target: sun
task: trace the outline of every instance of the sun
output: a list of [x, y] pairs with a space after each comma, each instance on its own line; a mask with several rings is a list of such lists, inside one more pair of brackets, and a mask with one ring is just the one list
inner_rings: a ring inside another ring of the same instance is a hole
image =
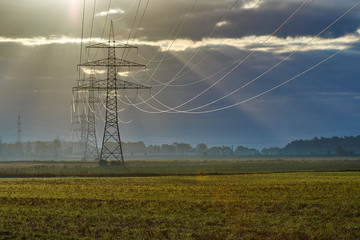
[[80, 0], [69, 0], [69, 16], [71, 20], [72, 21], [76, 21], [80, 15], [79, 14], [79, 13], [81, 9], [81, 5], [82, 1]]

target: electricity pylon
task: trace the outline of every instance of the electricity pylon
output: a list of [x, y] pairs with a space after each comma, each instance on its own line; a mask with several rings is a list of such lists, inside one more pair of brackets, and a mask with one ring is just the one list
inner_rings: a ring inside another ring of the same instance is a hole
[[[84, 155], [84, 159], [87, 160], [91, 159], [94, 160], [98, 160], [99, 158], [96, 129], [96, 119], [95, 115], [96, 111], [95, 107], [95, 103], [99, 102], [99, 99], [95, 97], [95, 92], [94, 87], [96, 79], [94, 75], [95, 74], [91, 74], [88, 80], [88, 84], [84, 84], [85, 80], [79, 81], [78, 87], [75, 87], [74, 90], [78, 92], [81, 91], [87, 91], [88, 93], [87, 98], [85, 97], [79, 99], [74, 103], [79, 104], [83, 104], [83, 108], [82, 113], [79, 120], [81, 141], [85, 146]], [[79, 90], [80, 87], [84, 87], [84, 85], [88, 86], [85, 89]]]
[[75, 90], [93, 89], [98, 91], [102, 90], [106, 91], [106, 101], [105, 108], [106, 114], [105, 121], [105, 125], [101, 149], [100, 161], [114, 160], [124, 165], [124, 161], [118, 121], [118, 90], [123, 89], [150, 89], [151, 87], [122, 80], [117, 79], [118, 70], [122, 67], [145, 67], [145, 65], [127, 61], [123, 59], [116, 58], [116, 49], [127, 49], [136, 48], [136, 47], [126, 44], [117, 43], [114, 36], [113, 23], [111, 22], [109, 37], [109, 41], [106, 43], [101, 43], [85, 47], [88, 48], [107, 49], [107, 58], [79, 64], [79, 67], [107, 67], [107, 79], [98, 81], [92, 86], [84, 84], [86, 85], [77, 86]]
[[[86, 115], [84, 107], [80, 104], [84, 104], [86, 103], [86, 99], [82, 98], [82, 99], [77, 98], [77, 100], [72, 101], [70, 104], [75, 105], [75, 109], [71, 109], [72, 112], [76, 112], [78, 114], [74, 115], [72, 113], [71, 122], [71, 128], [72, 126], [71, 133], [71, 137], [73, 137], [76, 139], [80, 139], [81, 148], [85, 150], [87, 131], [87, 126], [88, 124]], [[80, 109], [78, 107], [82, 106], [81, 113], [79, 114]], [[85, 159], [85, 154], [83, 158]]]
[[89, 80], [89, 85], [90, 87], [88, 91], [88, 110], [87, 129], [87, 133], [85, 147], [84, 158], [87, 159], [93, 159], [98, 160], [99, 158], [98, 147], [97, 140], [96, 131], [95, 104], [96, 100], [93, 87], [95, 83], [96, 79], [94, 75], [92, 74], [91, 73]]
[[[83, 109], [81, 114], [75, 115], [73, 115], [71, 120], [72, 128], [71, 130], [72, 132], [71, 136], [74, 136], [75, 139], [80, 139], [80, 142], [85, 144], [86, 138], [87, 125], [86, 116], [85, 110]], [[86, 101], [84, 100], [77, 100], [75, 101], [74, 101], [70, 104], [76, 104], [83, 103]]]

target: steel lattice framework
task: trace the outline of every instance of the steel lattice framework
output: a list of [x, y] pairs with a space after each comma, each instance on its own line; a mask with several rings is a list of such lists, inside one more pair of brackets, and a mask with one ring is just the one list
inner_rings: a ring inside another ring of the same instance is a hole
[[97, 142], [96, 129], [95, 106], [95, 103], [97, 99], [95, 97], [95, 93], [93, 87], [95, 83], [96, 79], [94, 75], [92, 74], [91, 73], [89, 80], [89, 85], [90, 87], [88, 91], [88, 114], [87, 133], [85, 147], [84, 158], [87, 159], [91, 159], [98, 160], [99, 158], [98, 146]]
[[[79, 120], [71, 122], [74, 125], [78, 125], [72, 130], [80, 132], [80, 141], [83, 145], [85, 150], [84, 149], [84, 154], [83, 159], [88, 160], [98, 160], [99, 156], [97, 139], [96, 128], [96, 118], [95, 116], [96, 112], [96, 108], [95, 104], [100, 102], [99, 98], [96, 98], [94, 90], [90, 87], [94, 85], [95, 78], [91, 75], [89, 80], [90, 84], [85, 84], [89, 86], [86, 90], [88, 93], [88, 97], [83, 97], [73, 102], [78, 105], [80, 104], [83, 106], [81, 115], [75, 116]], [[75, 89], [79, 89], [79, 86], [74, 88]], [[80, 82], [86, 82], [84, 79]]]
[[123, 166], [124, 164], [123, 151], [121, 141], [118, 120], [118, 95], [117, 91], [121, 89], [150, 89], [150, 87], [144, 85], [131, 83], [127, 81], [117, 79], [118, 70], [122, 67], [141, 67], [145, 68], [145, 65], [140, 64], [116, 58], [116, 49], [120, 48], [124, 49], [137, 48], [127, 44], [122, 44], [115, 42], [113, 27], [113, 24], [111, 23], [109, 38], [108, 43], [102, 43], [89, 46], [86, 48], [98, 48], [107, 49], [108, 58], [79, 64], [80, 67], [107, 67], [107, 79], [94, 82], [92, 86], [90, 84], [76, 87], [75, 90], [102, 90], [106, 91], [106, 111], [105, 124], [100, 157], [100, 161], [105, 161], [112, 160], [119, 161]]

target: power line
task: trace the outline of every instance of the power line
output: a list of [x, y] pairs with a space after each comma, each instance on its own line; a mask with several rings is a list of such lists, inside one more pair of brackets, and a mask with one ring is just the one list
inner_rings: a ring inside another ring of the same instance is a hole
[[[180, 19], [179, 20], [172, 29], [173, 29], [166, 39], [169, 39], [172, 38], [172, 43], [173, 42], [177, 40], [176, 39], [178, 35], [188, 18], [190, 13], [192, 12], [194, 4], [191, 4], [193, 0], [191, 0], [190, 3], [189, 7], [187, 9], [184, 20]], [[166, 59], [164, 55], [161, 59], [162, 60], [154, 60], [157, 55], [161, 52], [159, 48], [155, 54], [149, 59], [148, 59], [144, 57], [139, 53], [139, 56], [148, 61], [145, 65], [147, 65], [151, 63], [157, 63], [161, 64], [164, 61], [166, 61], [174, 58], [176, 56], [172, 56]], [[170, 47], [168, 47], [164, 54], [165, 55], [169, 53], [170, 53]], [[172, 36], [176, 31], [176, 30], [178, 31], [177, 32], [173, 38], [172, 37]], [[141, 71], [139, 69], [139, 71], [134, 73], [133, 75], [134, 75]], [[181, 25], [179, 29], [177, 30], [178, 27], [180, 25]], [[150, 80], [149, 78], [148, 82]]]
[[325, 59], [319, 62], [311, 67], [291, 78], [280, 84], [279, 84], [272, 88], [254, 96], [237, 103], [224, 107], [206, 111], [196, 112], [188, 112], [191, 113], [208, 113], [215, 112], [231, 108], [250, 101], [275, 90], [280, 87], [290, 82], [307, 73], [319, 66], [328, 61], [345, 50], [349, 48], [353, 45], [359, 42], [360, 42], [359, 38], [358, 40], [355, 41], [349, 44], [345, 47], [339, 50]]
[[[240, 61], [232, 68], [222, 77], [212, 84], [207, 88], [200, 93], [195, 96], [187, 101], [173, 108], [168, 109], [170, 110], [176, 110], [176, 109], [185, 105], [191, 102], [204, 94], [224, 79], [230, 74], [237, 68], [241, 65], [256, 52], [257, 48], [254, 48], [247, 56]], [[294, 11], [290, 17], [289, 17], [274, 31], [262, 42], [261, 41], [260, 46], [264, 44], [279, 31], [284, 27], [293, 19], [299, 14], [308, 6], [314, 1], [312, 0], [306, 0], [305, 2]], [[165, 107], [169, 107], [167, 105], [163, 105], [160, 101], [158, 101], [155, 97], [154, 100]]]
[[[104, 36], [105, 31], [108, 19], [109, 13], [111, 8], [112, 0], [109, 0], [108, 8], [105, 19], [103, 27], [102, 32], [100, 39], [100, 41], [102, 41]], [[96, 52], [93, 59], [95, 59], [99, 51], [99, 49], [96, 49]]]
[[[94, 1], [93, 8], [92, 17], [90, 31], [90, 35], [89, 42], [88, 46], [92, 45], [91, 44], [93, 32], [94, 24], [95, 15], [96, 11], [96, 5], [97, 1], [95, 0]], [[90, 51], [88, 49], [87, 54], [87, 60], [89, 60]]]
[[310, 39], [309, 41], [301, 46], [296, 50], [291, 53], [269, 69], [247, 83], [233, 91], [229, 93], [218, 99], [211, 102], [195, 108], [189, 109], [186, 111], [192, 111], [200, 109], [211, 105], [230, 96], [254, 82], [270, 72], [276, 68], [284, 62], [290, 58], [302, 49], [308, 45], [316, 39], [339, 21], [356, 7], [360, 4], [360, 1], [344, 13], [334, 21], [321, 31], [315, 36]]
[[[242, 18], [240, 20], [237, 24], [233, 29], [233, 30], [228, 33], [226, 37], [224, 37], [222, 41], [213, 48], [215, 48], [219, 47], [226, 39], [228, 37], [249, 17], [260, 4], [263, 0], [259, 0], [247, 14]], [[199, 83], [208, 79], [226, 70], [231, 67], [231, 65], [213, 74], [194, 82], [185, 84], [169, 84], [166, 86], [171, 87], [181, 87], [190, 86]], [[207, 54], [202, 58], [202, 59], [198, 61], [190, 67], [187, 71], [182, 74], [178, 76], [177, 76], [184, 68], [181, 69], [175, 76], [172, 80], [175, 81], [183, 77], [188, 73], [190, 72], [206, 59], [211, 53], [211, 52]], [[220, 19], [213, 25], [212, 30], [206, 38], [210, 38], [215, 30], [217, 29], [218, 25], [218, 23], [222, 22], [230, 12], [234, 6], [238, 3], [238, 0], [234, 2], [234, 3]], [[168, 83], [164, 83], [148, 75], [151, 79], [160, 84], [155, 86], [164, 86]], [[186, 67], [190, 63], [193, 57], [185, 64]], [[200, 48], [193, 54], [195, 55], [199, 52]]]
[[[168, 112], [172, 111], [183, 112], [185, 111], [179, 111], [176, 109], [194, 100], [202, 95], [206, 92], [208, 91], [224, 79], [238, 67], [254, 54], [256, 50], [256, 48], [254, 48], [246, 57], [241, 60], [238, 60], [238, 63], [233, 67], [223, 76], [207, 88], [197, 95], [189, 100], [175, 107], [170, 107], [162, 103], [157, 99], [155, 97], [167, 87], [167, 85], [174, 81], [174, 78], [169, 82], [160, 90], [144, 102], [136, 103], [138, 105], [145, 103], [152, 99], [153, 99], [161, 105], [166, 108], [168, 109], [166, 110], [161, 110], [161, 112]], [[302, 5], [297, 8], [276, 30], [266, 39], [259, 45], [261, 45], [265, 44], [265, 43], [288, 23], [297, 15], [301, 13], [304, 9], [304, 7], [307, 7], [314, 0], [305, 0]]]
[[[148, 104], [145, 105], [147, 105], [158, 111], [159, 112], [155, 112], [147, 111], [145, 112], [152, 113], [163, 113], [167, 112], [174, 113], [206, 113], [226, 109], [229, 107], [224, 107], [213, 110], [206, 111], [202, 111], [194, 112], [194, 110], [195, 110], [206, 107], [227, 97], [248, 85], [263, 76], [269, 72], [274, 69], [287, 59], [303, 48], [331, 27], [339, 21], [356, 7], [360, 4], [360, 1], [359, 1], [324, 29], [319, 33], [315, 36], [308, 42], [292, 53], [268, 70], [266, 71], [256, 78], [252, 80], [243, 86], [224, 96], [218, 99], [206, 104], [199, 107], [194, 108], [182, 111], [181, 111], [174, 109], [169, 109], [165, 111], [154, 107]], [[320, 65], [329, 60], [329, 59], [325, 59], [325, 60], [306, 71], [296, 76], [296, 78], [306, 73], [316, 67]], [[255, 96], [256, 97], [262, 96], [264, 94], [269, 92], [269, 91], [265, 91], [265, 92]], [[250, 98], [247, 100], [241, 101], [241, 103], [246, 102], [253, 99], [254, 98]], [[280, 84], [274, 89], [276, 89], [277, 88], [285, 84]], [[330, 59], [339, 53], [341, 52], [337, 52], [335, 55], [330, 57]], [[349, 47], [354, 44], [356, 43], [354, 41], [353, 43], [347, 47]], [[291, 79], [290, 81], [285, 81], [285, 83], [286, 83], [291, 81], [295, 79]], [[146, 100], [142, 100], [144, 101], [139, 104], [143, 103], [146, 103]], [[233, 106], [237, 106], [233, 104], [229, 106]], [[175, 110], [175, 112], [171, 112], [171, 110]], [[140, 108], [136, 109], [142, 110], [144, 110]], [[273, 89], [270, 89], [270, 91], [275, 90]], [[140, 105], [138, 104], [131, 104], [134, 105]]]
[[[135, 14], [131, 28], [127, 39], [126, 44], [128, 44], [133, 30], [135, 25], [136, 20], [138, 13], [142, 0], [139, 0], [139, 1]], [[123, 59], [126, 58], [127, 54], [126, 53], [126, 57], [125, 54], [126, 50], [130, 50], [128, 49], [124, 49], [123, 53], [121, 58]]]
[[[79, 63], [83, 62], [82, 61], [82, 57], [83, 45], [84, 29], [85, 15], [86, 4], [86, 0], [84, 0], [83, 3], [83, 13], [82, 18], [81, 35], [81, 39], [80, 52], [80, 56]], [[79, 74], [79, 80], [81, 76], [81, 72], [78, 68]]]
[[[167, 50], [163, 56], [161, 60], [157, 66], [152, 74], [152, 76], [154, 75], [157, 70], [160, 66], [165, 57], [170, 50], [172, 46], [176, 40], [177, 37], [185, 23], [190, 15], [196, 4], [198, 0], [194, 0], [194, 1], [190, 9], [185, 18], [180, 27], [175, 35], [174, 39], [171, 43]], [[162, 88], [161, 92], [163, 90]], [[165, 87], [164, 88], [165, 90]]]

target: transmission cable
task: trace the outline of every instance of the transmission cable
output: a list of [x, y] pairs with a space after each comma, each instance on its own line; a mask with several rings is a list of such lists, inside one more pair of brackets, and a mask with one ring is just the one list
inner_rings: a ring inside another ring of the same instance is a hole
[[[85, 15], [86, 1], [84, 0], [83, 3], [83, 10], [82, 19], [81, 34], [81, 38], [80, 51], [80, 55], [79, 64], [81, 64], [82, 60], [83, 43], [84, 33], [84, 29]], [[78, 67], [79, 75], [79, 81], [81, 77], [81, 70], [80, 72]]]
[[130, 11], [134, 5], [136, 1], [134, 0], [133, 0], [131, 5], [125, 13], [123, 13], [121, 17], [117, 19], [111, 21], [115, 22], [120, 21], [130, 12]]
[[[243, 16], [232, 31], [231, 31], [214, 47], [217, 48], [226, 40], [227, 36], [228, 37], [247, 19], [260, 4], [263, 0], [259, 0], [247, 14]], [[199, 83], [208, 79], [222, 72], [231, 67], [231, 65], [211, 75], [197, 81], [185, 84], [169, 84], [166, 86], [173, 87], [181, 87], [190, 86]], [[198, 61], [194, 64], [186, 71], [182, 74], [178, 76], [176, 76], [177, 75], [181, 73], [181, 71], [185, 68], [183, 68], [177, 73], [174, 78], [173, 82], [181, 78], [190, 72], [207, 58], [211, 53], [211, 52], [207, 54], [199, 61]], [[232, 9], [238, 2], [238, 0], [234, 2], [234, 3], [228, 10], [215, 24], [212, 28], [212, 30], [206, 38], [210, 38], [215, 30], [217, 29], [218, 25], [218, 23], [222, 22]], [[152, 77], [151, 76], [151, 80], [153, 80], [158, 83], [160, 84], [155, 86], [165, 86], [166, 84]], [[196, 52], [195, 52], [193, 56], [197, 54], [199, 52], [200, 48], [198, 48]], [[185, 65], [186, 66], [190, 64], [190, 63], [191, 58]]]
[[169, 51], [176, 40], [177, 37], [185, 23], [190, 15], [190, 14], [194, 8], [198, 0], [194, 0], [194, 1], [190, 9], [181, 25], [176, 34], [173, 41], [171, 43], [169, 47], [168, 48], [167, 53], [166, 51], [162, 58], [160, 62], [155, 69], [152, 75], [152, 77], [160, 66], [165, 57]]
[[[245, 58], [240, 61], [232, 68], [222, 77], [216, 81], [207, 88], [200, 93], [195, 96], [187, 101], [173, 108], [170, 109], [174, 110], [185, 105], [201, 96], [215, 86], [224, 79], [237, 68], [242, 64], [255, 53], [257, 49], [255, 47]], [[307, 0], [303, 2], [303, 3], [300, 7], [296, 9], [294, 13], [287, 19], [271, 34], [264, 41], [259, 44], [263, 45], [280, 30], [284, 27], [294, 18], [299, 14], [315, 0]], [[155, 98], [153, 99], [162, 105], [168, 107], [167, 105], [164, 105], [159, 101]]]
[[[104, 37], [105, 29], [107, 24], [109, 13], [111, 8], [112, 0], [109, 0], [108, 8], [105, 19], [102, 32], [100, 39], [101, 42], [103, 38]], [[93, 60], [95, 59], [99, 51], [99, 48], [97, 48], [96, 51], [95, 56], [94, 54]]]
[[[200, 114], [211, 113], [220, 111], [235, 107], [236, 106], [240, 105], [255, 99], [275, 90], [288, 83], [311, 71], [312, 70], [328, 61], [345, 50], [349, 48], [353, 45], [359, 42], [360, 42], [360, 39], [356, 39], [358, 40], [352, 42], [343, 48], [339, 50], [325, 59], [319, 62], [311, 67], [291, 78], [279, 84], [272, 88], [262, 92], [254, 96], [241, 101], [227, 106], [214, 109], [205, 111], [191, 112], [185, 112], [188, 114]], [[137, 107], [139, 106], [134, 105], [134, 107], [143, 112], [152, 114], [159, 113], [161, 112], [158, 112], [148, 111], [144, 109]], [[131, 100], [126, 96], [124, 97], [126, 97], [129, 102]], [[165, 112], [168, 113], [179, 113], [177, 112]], [[140, 95], [139, 97], [142, 99]]]
[[[256, 49], [255, 47], [245, 58], [241, 60], [233, 67], [226, 74], [211, 85], [200, 93], [196, 95], [196, 96], [185, 102], [173, 108], [166, 105], [162, 103], [158, 100], [155, 98], [160, 92], [166, 88], [166, 86], [165, 86], [160, 90], [145, 101], [150, 101], [148, 100], [153, 99], [160, 104], [168, 109], [169, 110], [162, 110], [162, 112], [177, 111], [179, 111], [176, 109], [194, 100], [208, 91], [216, 85], [225, 78], [251, 56], [255, 53]], [[266, 42], [280, 30], [285, 26], [296, 16], [304, 10], [313, 0], [307, 0], [291, 14], [291, 16], [286, 19], [268, 38], [263, 41], [260, 45], [262, 45]], [[135, 104], [139, 105], [145, 102], [141, 102]], [[169, 85], [174, 79], [168, 83]]]
[[[132, 32], [134, 29], [134, 28], [136, 21], [139, 10], [142, 0], [139, 0], [139, 1], [136, 11], [132, 25], [127, 39], [126, 44], [126, 46], [129, 42]], [[126, 51], [126, 48], [125, 48], [122, 54], [121, 60], [122, 59], [124, 59]], [[127, 54], [126, 55], [127, 57]]]
[[218, 99], [211, 102], [195, 108], [189, 109], [186, 111], [191, 111], [200, 109], [211, 105], [232, 95], [242, 89], [246, 87], [257, 80], [262, 77], [276, 68], [291, 57], [308, 45], [316, 39], [326, 31], [338, 22], [356, 7], [360, 4], [360, 1], [344, 13], [334, 21], [321, 31], [315, 36], [311, 38], [308, 42], [304, 44], [284, 58], [279, 62], [266, 71], [242, 86], [233, 91]]
[[[292, 53], [276, 64], [271, 68], [260, 75], [243, 86], [224, 96], [207, 104], [191, 109], [189, 109], [185, 111], [181, 111], [171, 112], [174, 113], [178, 112], [185, 113], [205, 113], [209, 111], [195, 112], [189, 112], [191, 111], [206, 107], [223, 99], [233, 94], [266, 74], [278, 66], [287, 59], [294, 55], [297, 52], [303, 48], [326, 31], [335, 24], [339, 21], [351, 11], [360, 4], [360, 1], [354, 5], [348, 10], [339, 17], [319, 33], [315, 36], [308, 42]], [[294, 77], [296, 78], [304, 74], [309, 71], [325, 62], [336, 55], [342, 51], [338, 51], [337, 53], [331, 56], [320, 63], [312, 67], [300, 74]], [[155, 109], [161, 112], [169, 112], [167, 111], [163, 111], [159, 109]], [[286, 83], [291, 81], [295, 79], [293, 77], [290, 81], [286, 81]], [[280, 85], [275, 88], [277, 88], [285, 84], [280, 84]], [[348, 46], [349, 47], [355, 43], [354, 41], [353, 43]], [[268, 92], [267, 90], [264, 94]]]
[[[156, 79], [147, 73], [146, 74], [149, 78], [149, 79], [153, 80], [158, 83], [160, 84], [157, 85], [151, 84], [152, 87], [159, 87], [163, 86], [174, 87], [183, 87], [193, 85], [199, 83], [215, 76], [226, 70], [232, 66], [230, 65], [225, 68], [211, 75], [194, 82], [183, 84], [170, 84], [164, 83]], [[221, 18], [213, 25], [212, 30], [207, 37], [208, 38], [210, 37], [217, 27], [219, 23], [225, 19], [225, 18], [236, 4], [238, 3], [238, 0], [236, 0], [233, 4]], [[248, 13], [248, 14], [243, 17], [232, 31], [227, 34], [227, 36], [230, 36], [243, 21], [247, 19], [247, 17], [251, 15], [253, 11], [257, 8], [262, 1], [263, 0], [259, 0], [254, 6]], [[179, 76], [175, 77], [174, 81], [184, 76], [192, 70], [207, 58], [211, 53], [207, 53], [201, 60], [194, 64], [185, 72]], [[226, 37], [225, 37], [215, 48], [220, 46], [226, 39]], [[141, 82], [134, 77], [135, 76], [131, 76], [139, 82]], [[197, 54], [198, 50], [193, 54]], [[176, 56], [172, 56], [172, 57], [167, 59], [169, 59], [174, 57]], [[177, 74], [178, 74], [182, 71], [180, 70]], [[190, 64], [188, 62], [186, 65]]]
[[[93, 9], [91, 24], [90, 31], [89, 42], [88, 47], [91, 46], [93, 31], [94, 25], [95, 15], [96, 9], [96, 5], [97, 1], [95, 0], [94, 0]], [[86, 57], [87, 61], [90, 61], [89, 57], [90, 55], [90, 49], [89, 47], [87, 53]]]
[[[188, 8], [186, 16], [183, 20], [179, 19], [179, 20], [172, 29], [173, 29], [171, 33], [169, 34], [167, 38], [169, 39], [173, 37], [170, 37], [173, 35], [178, 27], [178, 25], [181, 25], [177, 32], [173, 38], [172, 43], [175, 42], [177, 37], [188, 18], [189, 15], [193, 9], [194, 5], [195, 4], [190, 4]], [[145, 66], [156, 61], [153, 60], [161, 51], [159, 48], [158, 51], [152, 56], [150, 60], [146, 59], [144, 59], [149, 61], [145, 64]], [[167, 59], [166, 60], [164, 55], [161, 60], [155, 62], [160, 64], [164, 61], [174, 58], [176, 56], [172, 56]], [[170, 52], [170, 48], [169, 46], [164, 54], [165, 55]], [[139, 70], [132, 74], [133, 76], [143, 70]], [[194, 0], [191, 0], [190, 3], [193, 1]]]
[[187, 112], [190, 113], [194, 113], [198, 114], [201, 113], [209, 113], [223, 110], [234, 107], [252, 100], [273, 91], [282, 86], [294, 80], [312, 70], [319, 66], [328, 61], [340, 53], [349, 48], [353, 45], [359, 42], [359, 38], [358, 40], [352, 42], [345, 47], [339, 50], [325, 59], [304, 71], [291, 78], [280, 84], [279, 84], [272, 88], [254, 96], [237, 103], [232, 104], [228, 106], [211, 110], [198, 112]]

